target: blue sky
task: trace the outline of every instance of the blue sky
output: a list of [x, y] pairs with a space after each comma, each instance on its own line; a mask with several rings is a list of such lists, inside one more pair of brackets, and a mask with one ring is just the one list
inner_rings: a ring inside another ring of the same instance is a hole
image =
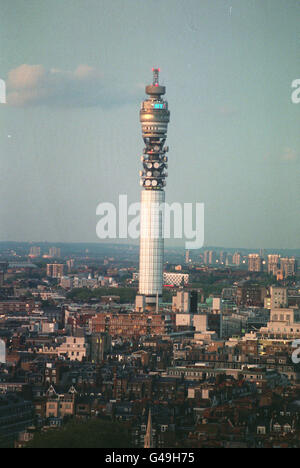
[[205, 202], [205, 238], [207, 244], [254, 248], [299, 248], [300, 105], [291, 103], [291, 82], [300, 76], [300, 2], [296, 0], [99, 0], [0, 0], [0, 77], [8, 82], [8, 105], [0, 105], [0, 240], [96, 241], [96, 208], [99, 202], [117, 202], [119, 194], [128, 194], [130, 202], [139, 200], [140, 194], [138, 175], [143, 144], [138, 117], [145, 84], [151, 81], [152, 66], [160, 66], [162, 80], [166, 86], [171, 115], [168, 139], [170, 150], [166, 198], [168, 202]]

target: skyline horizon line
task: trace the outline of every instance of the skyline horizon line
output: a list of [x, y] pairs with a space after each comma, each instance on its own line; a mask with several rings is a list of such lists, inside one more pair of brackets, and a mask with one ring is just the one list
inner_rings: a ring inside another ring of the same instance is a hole
[[[62, 241], [40, 240], [23, 241], [11, 240], [0, 240], [0, 244], [13, 244], [13, 245], [17, 244], [30, 245], [39, 244], [55, 246], [72, 245], [87, 245], [109, 247], [109, 246], [120, 247], [126, 247], [126, 246], [139, 248], [139, 241], [131, 242], [131, 243], [119, 241], [120, 242], [107, 242], [103, 241], [99, 242], [87, 241]], [[166, 246], [167, 249], [171, 250], [173, 249], [185, 251], [189, 250], [191, 252], [196, 251], [194, 252], [214, 249], [219, 250], [223, 250], [225, 249], [239, 251], [237, 250], [246, 251], [259, 251], [263, 250], [268, 252], [273, 251], [277, 251], [298, 252], [300, 257], [300, 247], [291, 248], [277, 247], [255, 247], [215, 245], [210, 245], [208, 244], [198, 249], [186, 249], [184, 245], [180, 245]]]

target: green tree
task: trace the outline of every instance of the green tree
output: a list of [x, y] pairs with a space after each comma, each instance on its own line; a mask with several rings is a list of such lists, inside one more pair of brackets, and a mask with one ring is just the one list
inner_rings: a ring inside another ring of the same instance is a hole
[[98, 419], [94, 419], [87, 422], [71, 422], [62, 428], [60, 429], [53, 429], [46, 433], [40, 433], [36, 434], [33, 440], [27, 444], [26, 448], [127, 448], [131, 447], [130, 440], [130, 434], [126, 427], [122, 424], [105, 420]]

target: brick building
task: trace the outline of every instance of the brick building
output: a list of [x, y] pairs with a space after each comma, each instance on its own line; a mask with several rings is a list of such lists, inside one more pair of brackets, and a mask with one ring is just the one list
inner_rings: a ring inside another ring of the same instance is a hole
[[173, 314], [168, 315], [139, 313], [134, 312], [130, 313], [118, 313], [110, 312], [108, 313], [100, 313], [91, 319], [91, 329], [92, 333], [102, 333], [106, 332], [111, 336], [134, 337], [149, 335], [162, 335], [169, 332], [173, 328], [173, 324], [175, 319]]

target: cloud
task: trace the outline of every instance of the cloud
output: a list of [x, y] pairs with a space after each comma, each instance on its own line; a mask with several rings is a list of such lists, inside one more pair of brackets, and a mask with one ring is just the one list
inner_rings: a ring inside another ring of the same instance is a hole
[[8, 77], [8, 82], [10, 86], [14, 89], [30, 89], [38, 85], [38, 83], [45, 77], [45, 72], [44, 68], [40, 65], [30, 66], [25, 64], [9, 72]]
[[288, 147], [286, 149], [285, 147], [281, 156], [281, 160], [289, 162], [293, 162], [298, 160], [298, 155], [297, 151], [292, 148]]
[[68, 71], [57, 69], [52, 69], [48, 70], [41, 65], [32, 65], [24, 64], [10, 71], [8, 75], [7, 84], [8, 93], [7, 96], [7, 101], [9, 105], [22, 107], [44, 105], [62, 107], [87, 107], [98, 106], [106, 108], [113, 106], [118, 106], [135, 101], [140, 97], [140, 91], [138, 86], [133, 86], [131, 91], [126, 88], [115, 79], [106, 77], [101, 71], [84, 64], [79, 65], [74, 71]]

